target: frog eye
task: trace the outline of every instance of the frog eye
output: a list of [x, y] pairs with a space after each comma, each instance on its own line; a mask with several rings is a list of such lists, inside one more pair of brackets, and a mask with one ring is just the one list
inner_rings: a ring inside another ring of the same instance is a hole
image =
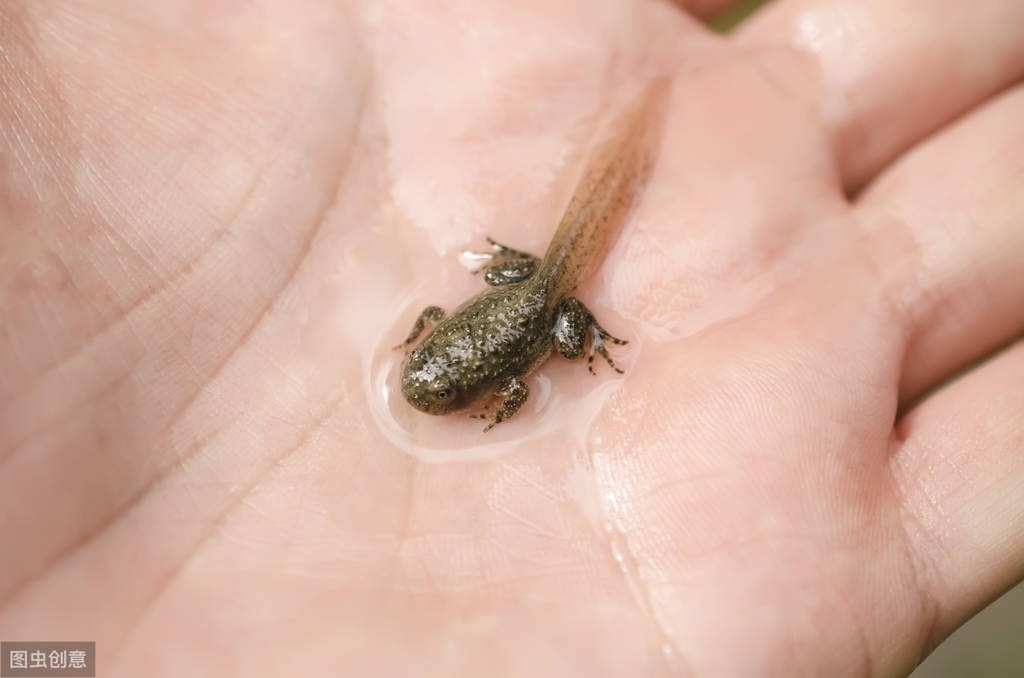
[[445, 400], [449, 398], [452, 392], [448, 389], [441, 389], [435, 393], [435, 397], [440, 400]]

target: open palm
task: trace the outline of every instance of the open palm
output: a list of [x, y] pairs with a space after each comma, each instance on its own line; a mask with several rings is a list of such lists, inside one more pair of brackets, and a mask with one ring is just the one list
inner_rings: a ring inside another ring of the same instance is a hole
[[[726, 41], [678, 8], [644, 1], [143, 3], [112, 0], [102, 3], [7, 2], [0, 11], [0, 638], [96, 641], [103, 676], [240, 675], [869, 675], [906, 672], [940, 639], [1024, 573], [1024, 350], [1009, 343], [1024, 329], [1024, 164], [1024, 90], [1024, 3], [780, 0]], [[632, 340], [618, 355], [625, 377], [554, 359], [533, 379], [535, 398], [512, 420], [483, 435], [477, 420], [416, 414], [393, 395], [394, 352], [416, 312], [430, 302], [453, 308], [482, 285], [459, 269], [455, 254], [490, 237], [525, 250], [543, 251], [600, 125], [649, 79], [668, 72], [674, 80], [658, 164], [631, 222], [581, 295], [611, 332]]]

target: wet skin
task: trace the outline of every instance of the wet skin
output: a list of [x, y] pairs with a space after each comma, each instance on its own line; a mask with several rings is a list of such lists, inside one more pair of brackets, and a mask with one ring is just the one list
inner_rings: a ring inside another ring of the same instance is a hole
[[569, 295], [594, 268], [608, 243], [621, 228], [652, 165], [654, 143], [668, 84], [659, 81], [615, 124], [606, 141], [595, 149], [543, 259], [490, 241], [492, 251], [469, 254], [484, 263], [484, 281], [491, 286], [447, 316], [440, 307], [430, 306], [421, 313], [401, 348], [411, 347], [429, 324], [437, 324], [425, 340], [409, 352], [402, 369], [401, 390], [408, 403], [428, 414], [449, 414], [500, 397], [500, 404], [489, 414], [476, 415], [489, 420], [484, 432], [515, 414], [527, 400], [529, 391], [523, 379], [545, 361], [553, 350], [572, 361], [588, 354], [588, 368], [592, 374], [595, 352], [620, 374], [604, 343], [626, 344], [603, 329], [583, 303]]

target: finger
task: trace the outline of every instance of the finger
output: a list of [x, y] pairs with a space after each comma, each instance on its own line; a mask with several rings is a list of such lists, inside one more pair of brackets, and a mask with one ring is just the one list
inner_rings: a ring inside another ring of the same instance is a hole
[[1024, 344], [1019, 343], [986, 364], [958, 379], [921, 403], [901, 420], [896, 430], [904, 441], [891, 461], [895, 480], [903, 502], [906, 535], [916, 561], [919, 585], [935, 616], [929, 643], [933, 646], [966, 619], [1024, 575], [1024, 445], [1024, 388]]
[[1018, 86], [910, 154], [875, 184], [856, 206], [866, 229], [876, 231], [885, 253], [888, 283], [908, 325], [907, 349], [901, 385], [903, 403], [1024, 332], [1024, 287], [1021, 283], [1024, 266], [1024, 192], [1019, 190], [1024, 174], [1020, 151], [1024, 144], [1024, 86]]
[[987, 0], [973, 2], [921, 0], [786, 0], [770, 5], [740, 28], [741, 41], [750, 45], [791, 47], [811, 59], [811, 68], [798, 72], [793, 60], [766, 57], [766, 66], [814, 100], [829, 131], [845, 185], [857, 188], [903, 150], [973, 106], [1024, 76], [1024, 3]]

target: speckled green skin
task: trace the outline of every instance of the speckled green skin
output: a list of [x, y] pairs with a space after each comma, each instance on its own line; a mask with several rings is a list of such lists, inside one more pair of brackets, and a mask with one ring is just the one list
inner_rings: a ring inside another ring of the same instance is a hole
[[410, 352], [402, 371], [402, 391], [407, 400], [418, 409], [433, 414], [443, 414], [472, 406], [508, 387], [510, 379], [524, 377], [547, 358], [553, 347], [550, 336], [557, 300], [550, 295], [544, 280], [532, 276], [523, 281], [503, 284], [485, 290], [439, 323], [422, 344]]
[[615, 134], [594, 152], [543, 259], [492, 242], [492, 253], [475, 253], [475, 258], [489, 260], [484, 277], [490, 287], [446, 317], [440, 307], [428, 307], [420, 316], [402, 347], [412, 347], [429, 322], [438, 322], [432, 332], [408, 354], [401, 373], [401, 390], [407, 401], [417, 409], [430, 414], [445, 414], [462, 410], [497, 396], [502, 401], [489, 415], [476, 415], [490, 420], [485, 431], [511, 416], [527, 401], [528, 389], [523, 378], [537, 368], [554, 351], [572, 360], [588, 352], [590, 372], [595, 351], [617, 370], [603, 342], [627, 343], [608, 334], [579, 300], [569, 295], [596, 265], [608, 242], [622, 226], [651, 163], [650, 119], [656, 102], [663, 101], [667, 86], [655, 86], [630, 113], [622, 117]]
[[539, 262], [535, 257], [495, 243], [494, 263], [485, 270], [485, 278], [493, 287], [482, 292], [442, 321], [442, 311], [437, 307], [428, 307], [421, 315], [403, 346], [412, 345], [429, 320], [440, 321], [431, 334], [409, 354], [403, 367], [401, 383], [403, 395], [417, 409], [432, 414], [445, 414], [467, 408], [495, 396], [501, 396], [503, 400], [491, 416], [486, 430], [513, 415], [528, 398], [528, 389], [522, 378], [544, 362], [554, 349], [569, 359], [581, 358], [590, 339], [591, 359], [595, 349], [615, 368], [603, 345], [603, 339], [625, 344], [604, 331], [581, 302], [559, 293], [560, 276], [542, 275], [534, 272]]

